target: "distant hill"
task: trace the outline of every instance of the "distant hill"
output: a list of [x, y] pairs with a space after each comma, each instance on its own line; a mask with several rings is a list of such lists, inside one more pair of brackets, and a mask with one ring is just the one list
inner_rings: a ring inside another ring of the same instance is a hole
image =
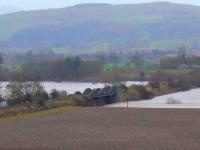
[[15, 7], [9, 6], [0, 6], [0, 15], [5, 14], [16, 12], [21, 10], [20, 9]]
[[111, 4], [103, 3], [98, 4], [100, 3], [86, 3], [84, 4], [78, 4], [73, 7], [77, 7], [81, 8], [86, 7], [100, 7], [107, 6], [111, 6]]
[[81, 4], [73, 7], [69, 7], [58, 9], [53, 9], [34, 11], [19, 12], [0, 16], [0, 49], [21, 49], [25, 50], [30, 49], [36, 50], [47, 49], [53, 49], [55, 50], [66, 49], [73, 52], [77, 49], [77, 53], [81, 52], [104, 51], [111, 49], [113, 50], [121, 48], [125, 49], [146, 48], [176, 48], [183, 44], [189, 47], [196, 49], [200, 48], [200, 7], [189, 5], [185, 5], [163, 2], [158, 3], [132, 4], [117, 5], [101, 4]]

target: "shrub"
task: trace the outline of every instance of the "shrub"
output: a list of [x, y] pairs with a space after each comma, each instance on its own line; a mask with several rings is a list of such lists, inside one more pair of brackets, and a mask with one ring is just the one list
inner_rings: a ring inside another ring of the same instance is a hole
[[152, 82], [148, 85], [151, 86], [153, 88], [159, 89], [160, 85], [160, 83], [155, 81], [156, 82]]
[[77, 95], [81, 96], [83, 94], [79, 91], [77, 91], [76, 90], [75, 95]]
[[0, 97], [0, 103], [4, 101], [2, 97], [2, 94]]
[[181, 101], [178, 100], [172, 97], [170, 97], [169, 99], [168, 97], [166, 104], [181, 104]]
[[66, 98], [67, 96], [67, 91], [61, 91], [59, 94], [60, 98]]
[[86, 89], [85, 89], [83, 93], [84, 95], [88, 95], [92, 93], [92, 89], [88, 88]]
[[177, 86], [182, 92], [182, 90], [185, 91], [190, 89], [191, 87], [191, 85], [189, 81], [187, 80], [179, 80], [177, 84]]
[[125, 86], [127, 85], [121, 84], [118, 86], [117, 85], [117, 89], [118, 101], [126, 101], [128, 99], [127, 96], [128, 88]]
[[129, 88], [128, 91], [128, 98], [131, 102], [132, 101], [140, 100], [140, 95], [137, 90], [136, 90], [133, 88]]
[[45, 92], [43, 88], [40, 84], [39, 82], [11, 82], [7, 87], [9, 94], [9, 100], [8, 104], [10, 105], [25, 104], [35, 104], [44, 105], [44, 104], [49, 98], [47, 92]]
[[55, 89], [53, 89], [50, 94], [50, 97], [53, 99], [57, 99], [59, 96], [59, 91]]
[[[22, 100], [20, 98], [16, 98], [14, 99], [8, 99], [7, 102], [8, 105], [11, 106], [17, 105], [22, 103]], [[24, 101], [23, 100], [23, 102], [24, 102]]]
[[89, 106], [91, 101], [89, 98], [81, 96], [82, 95], [75, 95], [72, 97], [72, 101], [75, 102], [75, 105], [80, 106]]
[[152, 98], [152, 94], [153, 95], [150, 91], [147, 90], [145, 86], [135, 86], [136, 91], [140, 94], [140, 98], [143, 99], [148, 99]]
[[45, 106], [49, 99], [48, 93], [44, 91], [42, 91], [37, 93], [36, 93], [33, 98], [34, 99], [34, 103], [40, 105], [41, 106]]

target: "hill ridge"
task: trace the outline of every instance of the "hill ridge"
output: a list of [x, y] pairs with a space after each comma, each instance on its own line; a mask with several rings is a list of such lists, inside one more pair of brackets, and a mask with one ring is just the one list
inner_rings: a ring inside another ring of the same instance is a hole
[[71, 49], [78, 49], [78, 52], [82, 50], [85, 51], [101, 51], [120, 47], [119, 43], [128, 49], [131, 49], [143, 47], [156, 49], [159, 48], [176, 48], [181, 45], [186, 45], [187, 47], [200, 48], [200, 28], [199, 30], [200, 22], [200, 7], [197, 6], [181, 4], [165, 2], [155, 2], [152, 3], [112, 5], [108, 4], [81, 4], [77, 6], [72, 6], [59, 9], [52, 9], [28, 11], [24, 11], [0, 16], [0, 48], [8, 50], [11, 49], [30, 49], [34, 47], [34, 49], [50, 49], [54, 48], [67, 47]]

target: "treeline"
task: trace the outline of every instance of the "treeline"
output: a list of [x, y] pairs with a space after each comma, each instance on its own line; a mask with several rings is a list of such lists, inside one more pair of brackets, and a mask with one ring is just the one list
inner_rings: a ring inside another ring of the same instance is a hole
[[200, 86], [200, 69], [194, 69], [184, 70], [179, 69], [181, 70], [159, 70], [153, 73], [152, 73], [150, 81], [152, 83], [158, 83], [165, 82], [169, 83], [170, 86], [176, 88], [177, 91], [190, 90], [188, 89], [195, 88], [199, 88]]
[[98, 75], [101, 71], [102, 70], [102, 66], [101, 62], [95, 61], [83, 60], [78, 57], [68, 57], [65, 59], [52, 61], [32, 62], [24, 64], [22, 64], [18, 70], [10, 70], [1, 68], [0, 75], [1, 80], [5, 80], [24, 81], [40, 81], [49, 80], [53, 81], [74, 80], [78, 80], [86, 77]]
[[4, 59], [5, 63], [20, 64], [34, 62], [40, 62], [49, 61], [53, 61], [61, 59], [64, 59], [65, 57], [66, 56], [62, 54], [58, 54], [50, 51], [46, 52], [47, 51], [43, 52], [43, 51], [39, 53], [35, 53], [31, 51], [27, 51], [29, 52], [21, 53], [12, 53], [10, 52], [3, 54]]
[[[138, 54], [130, 55], [129, 58], [130, 63], [126, 63], [127, 67], [122, 66], [118, 61], [119, 56], [114, 54], [106, 56], [104, 55], [100, 55], [96, 58], [92, 59], [93, 58], [84, 58], [83, 56], [79, 57], [68, 57], [64, 59], [53, 60], [49, 61], [32, 61], [33, 57], [27, 57], [31, 59], [25, 63], [19, 64], [4, 64], [0, 65], [0, 80], [3, 81], [68, 81], [78, 80], [81, 81], [95, 81], [110, 82], [130, 80], [138, 80], [137, 73], [133, 74], [134, 70], [130, 67], [132, 63], [138, 68], [143, 67], [144, 59], [142, 55]], [[111, 62], [120, 66], [119, 68], [115, 68], [115, 64], [112, 70], [109, 65]], [[108, 65], [110, 69], [105, 69]]]
[[128, 87], [123, 84], [111, 85], [107, 85], [103, 88], [92, 89], [88, 88], [82, 93], [78, 91], [73, 94], [69, 94], [65, 91], [59, 91], [54, 89], [49, 93], [46, 92], [39, 82], [31, 82], [33, 81], [25, 82], [18, 82], [10, 82], [7, 86], [7, 91], [8, 95], [4, 98], [0, 100], [0, 102], [7, 102], [7, 107], [18, 106], [24, 106], [31, 109], [34, 108], [51, 108], [57, 106], [69, 105], [72, 106], [90, 106], [88, 107], [101, 106], [113, 103], [127, 101], [134, 101], [145, 99], [149, 99], [158, 94], [154, 92], [159, 88], [154, 89], [150, 84], [149, 86], [135, 85]]
[[171, 57], [167, 57], [161, 58], [160, 63], [160, 67], [163, 69], [173, 69], [184, 68], [188, 68], [193, 67], [191, 68], [199, 67], [200, 69], [200, 57], [198, 56], [187, 56], [183, 54], [184, 55], [175, 56]]

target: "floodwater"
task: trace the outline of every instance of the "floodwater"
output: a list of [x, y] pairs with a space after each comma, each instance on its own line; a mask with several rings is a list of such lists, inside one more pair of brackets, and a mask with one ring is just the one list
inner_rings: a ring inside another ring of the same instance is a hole
[[[72, 94], [76, 92], [77, 91], [83, 92], [86, 88], [96, 89], [97, 88], [102, 88], [106, 85], [109, 85], [106, 83], [99, 83], [83, 82], [41, 82], [41, 84], [48, 93], [50, 93], [52, 89], [55, 89], [59, 91], [65, 91], [69, 94]], [[128, 86], [133, 85], [146, 85], [149, 83], [147, 82], [131, 81], [125, 81], [124, 84]], [[6, 87], [8, 84], [8, 82], [3, 82], [1, 83], [2, 89], [2, 93], [5, 97], [6, 94], [7, 96]]]
[[[69, 94], [72, 94], [78, 91], [83, 92], [87, 88], [95, 89], [98, 88], [103, 88], [105, 85], [109, 85], [106, 83], [99, 83], [81, 82], [41, 82], [41, 84], [48, 93], [49, 93], [54, 89], [58, 90], [59, 91], [66, 91], [68, 95]], [[5, 97], [9, 94], [8, 93], [6, 87], [8, 84], [8, 82], [1, 82], [1, 86], [0, 91], [2, 96]], [[127, 81], [123, 83], [128, 86], [135, 85], [146, 85], [149, 83], [147, 82], [131, 81]], [[7, 105], [7, 103], [6, 102], [2, 102], [1, 104], [0, 102], [0, 107], [6, 107]]]
[[[134, 101], [130, 101], [128, 104], [129, 107], [132, 108], [200, 108], [200, 88], [196, 89], [194, 89], [187, 91], [183, 92], [179, 92], [171, 94], [160, 96], [154, 98], [149, 100]], [[118, 103], [105, 106], [107, 107], [127, 107], [127, 106], [127, 102], [121, 102], [123, 103]]]

